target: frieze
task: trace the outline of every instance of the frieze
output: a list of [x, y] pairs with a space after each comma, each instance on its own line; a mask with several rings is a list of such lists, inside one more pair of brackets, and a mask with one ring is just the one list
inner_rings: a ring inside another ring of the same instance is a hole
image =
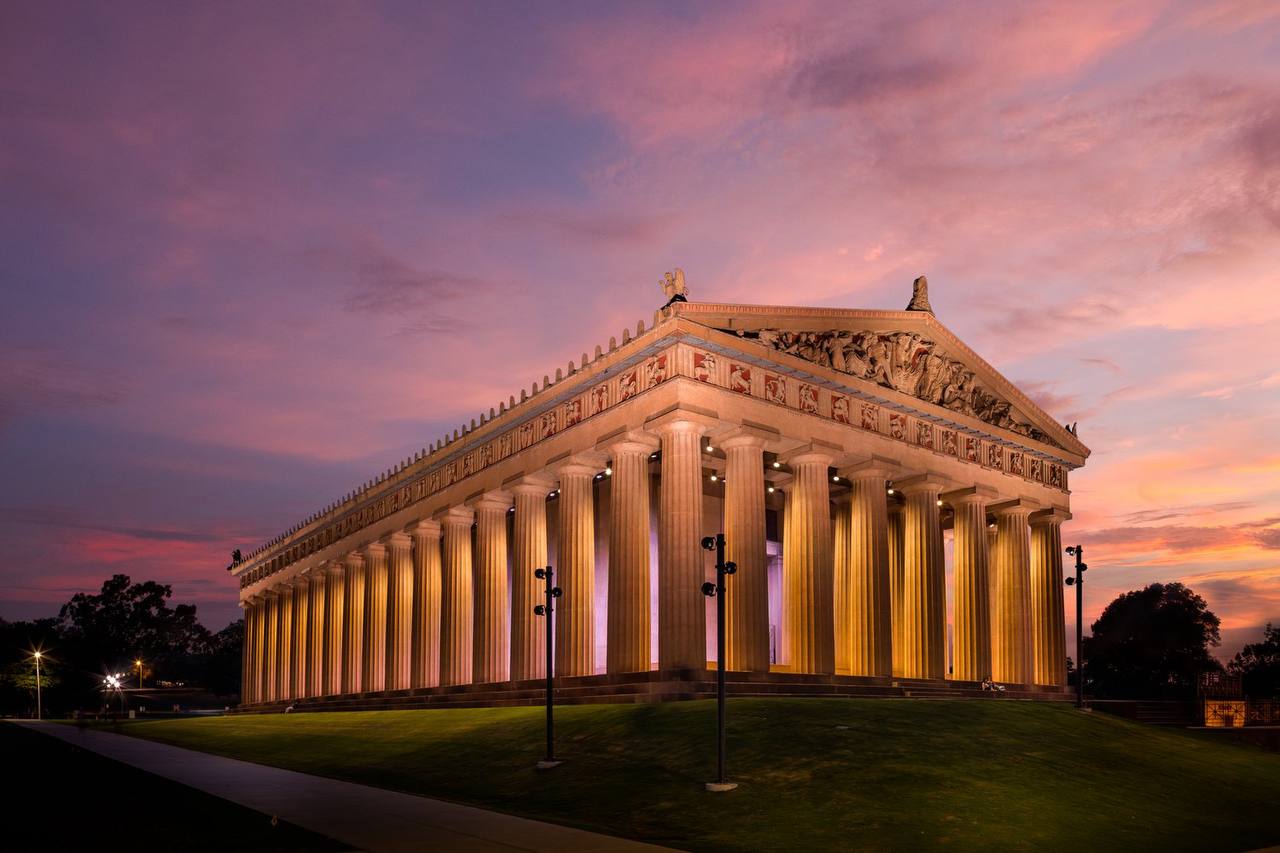
[[1057, 446], [1043, 431], [1018, 416], [1011, 403], [990, 392], [964, 363], [940, 353], [936, 343], [915, 332], [786, 331], [775, 329], [764, 329], [756, 332], [727, 332], [758, 341], [772, 348], [966, 415], [1029, 438]]

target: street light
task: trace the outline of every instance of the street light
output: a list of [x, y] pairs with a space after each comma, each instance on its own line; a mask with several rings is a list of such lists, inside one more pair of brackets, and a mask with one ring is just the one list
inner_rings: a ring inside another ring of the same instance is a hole
[[545, 643], [546, 657], [545, 665], [546, 679], [546, 756], [536, 764], [538, 769], [549, 769], [563, 763], [554, 757], [553, 689], [553, 657], [554, 641], [551, 616], [553, 610], [552, 601], [562, 595], [562, 590], [552, 582], [553, 571], [550, 566], [535, 569], [535, 577], [545, 580], [545, 603], [534, 606], [534, 614], [545, 617], [546, 639]]
[[737, 787], [736, 783], [728, 782], [725, 777], [726, 727], [725, 650], [725, 635], [726, 607], [725, 602], [726, 576], [736, 573], [736, 563], [725, 560], [725, 535], [721, 533], [715, 536], [702, 538], [701, 545], [706, 550], [716, 552], [717, 582], [704, 582], [702, 589], [703, 595], [717, 598], [717, 729], [718, 745], [717, 778], [715, 782], [706, 783], [706, 790], [714, 792], [728, 791]]
[[40, 669], [40, 662], [43, 655], [39, 649], [32, 652], [32, 657], [35, 663], [37, 696], [37, 720], [42, 720], [41, 674]]
[[1076, 707], [1082, 710], [1084, 706], [1084, 669], [1082, 655], [1082, 604], [1083, 572], [1087, 571], [1088, 567], [1083, 561], [1083, 547], [1079, 545], [1066, 547], [1066, 553], [1075, 557], [1075, 578], [1069, 577], [1064, 580], [1066, 585], [1075, 587], [1076, 595], [1076, 669], [1077, 691]]
[[143, 661], [140, 659], [135, 659], [134, 665], [138, 673], [138, 687], [140, 691], [143, 686]]

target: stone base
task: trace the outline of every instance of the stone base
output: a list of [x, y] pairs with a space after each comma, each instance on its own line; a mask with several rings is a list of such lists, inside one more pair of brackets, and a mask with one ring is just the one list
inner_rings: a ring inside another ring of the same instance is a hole
[[717, 782], [709, 782], [705, 784], [705, 789], [709, 792], [725, 792], [733, 790], [738, 787], [737, 783], [725, 782], [721, 783]]
[[[730, 697], [807, 696], [826, 698], [893, 698], [1073, 701], [1074, 694], [1061, 687], [1010, 688], [1003, 692], [983, 691], [977, 682], [799, 674], [777, 671], [768, 673], [727, 672], [726, 691]], [[534, 706], [545, 703], [545, 679], [527, 681], [464, 685], [310, 698], [238, 706], [237, 711], [252, 713], [278, 713], [291, 704], [293, 712], [454, 707]], [[613, 703], [638, 703], [713, 698], [716, 694], [715, 672], [710, 670], [675, 670], [558, 678], [554, 682], [556, 704]]]
[[544, 760], [537, 761], [536, 769], [541, 770], [548, 770], [559, 766], [564, 763], [562, 760]]

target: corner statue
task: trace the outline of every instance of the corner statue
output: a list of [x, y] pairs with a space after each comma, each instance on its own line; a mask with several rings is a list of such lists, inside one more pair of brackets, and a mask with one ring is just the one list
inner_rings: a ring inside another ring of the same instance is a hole
[[923, 274], [914, 280], [912, 297], [905, 310], [910, 311], [921, 311], [933, 313], [928, 297], [928, 284], [927, 279]]
[[688, 293], [683, 270], [677, 267], [674, 272], [667, 272], [664, 277], [659, 283], [663, 290], [667, 300], [663, 307], [665, 308], [676, 302], [687, 302]]

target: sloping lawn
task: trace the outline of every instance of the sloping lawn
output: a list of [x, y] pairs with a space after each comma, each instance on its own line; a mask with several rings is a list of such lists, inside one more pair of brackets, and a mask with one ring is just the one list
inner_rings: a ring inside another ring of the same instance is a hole
[[907, 849], [1246, 850], [1280, 843], [1280, 756], [1190, 733], [1146, 727], [1106, 715], [1081, 713], [1067, 706], [1001, 701], [832, 700], [774, 698], [732, 700], [729, 713], [729, 774], [741, 787], [724, 795], [702, 790], [714, 771], [715, 703], [706, 701], [642, 705], [569, 706], [557, 710], [558, 751], [567, 763], [549, 772], [533, 769], [543, 744], [543, 709], [516, 708], [247, 716], [122, 724], [128, 734], [287, 768], [458, 801], [692, 850], [825, 849]]

